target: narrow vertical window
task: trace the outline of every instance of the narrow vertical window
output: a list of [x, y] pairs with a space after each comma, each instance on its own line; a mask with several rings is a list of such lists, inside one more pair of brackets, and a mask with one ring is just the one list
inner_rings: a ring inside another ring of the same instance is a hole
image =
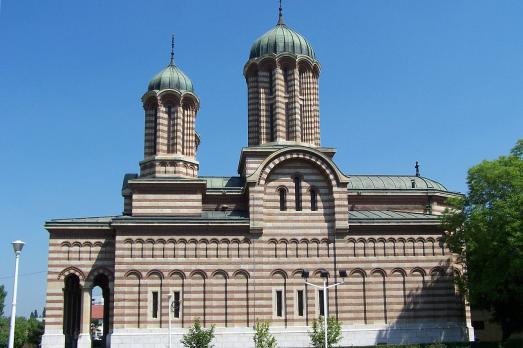
[[271, 70], [269, 70], [269, 80], [268, 78], [269, 86], [269, 95], [272, 96], [273, 94], [273, 71]]
[[270, 105], [269, 106], [269, 137], [271, 142], [275, 141], [274, 140], [274, 109], [272, 104]]
[[318, 302], [319, 314], [320, 316], [324, 316], [325, 311], [324, 310], [324, 291], [322, 290], [318, 290]]
[[156, 319], [157, 317], [158, 319], [158, 291], [153, 291], [152, 294], [152, 309], [151, 307], [152, 313], [152, 318]]
[[167, 106], [167, 115], [168, 121], [167, 119], [168, 127], [167, 140], [168, 142], [167, 147], [169, 152], [173, 151], [172, 131], [172, 125], [173, 121], [172, 116], [172, 108], [169, 104], [169, 106]]
[[295, 189], [295, 207], [296, 211], [300, 211], [302, 210], [301, 193], [301, 180], [299, 177], [295, 177], [294, 179]]
[[279, 191], [279, 199], [280, 211], [284, 211], [287, 209], [286, 204], [286, 191], [284, 188], [280, 188]]
[[173, 301], [173, 305], [172, 303], [173, 309], [172, 307], [173, 317], [176, 318], [180, 318], [181, 302], [181, 300], [180, 291], [176, 291], [174, 292]]
[[302, 290], [298, 290], [297, 293], [297, 313], [299, 317], [303, 317], [304, 315], [304, 291]]
[[158, 121], [158, 117], [157, 108], [154, 108], [154, 112], [153, 129], [153, 154], [156, 154], [157, 152], [157, 133]]
[[286, 68], [284, 68], [282, 72], [283, 73], [284, 85], [284, 89], [286, 94], [288, 94], [289, 90], [289, 86], [288, 69]]
[[283, 293], [281, 290], [277, 290], [276, 293], [276, 316], [279, 317], [283, 317]]
[[315, 189], [311, 189], [310, 192], [311, 205], [311, 209], [312, 211], [316, 211], [318, 210], [317, 201], [317, 192]]

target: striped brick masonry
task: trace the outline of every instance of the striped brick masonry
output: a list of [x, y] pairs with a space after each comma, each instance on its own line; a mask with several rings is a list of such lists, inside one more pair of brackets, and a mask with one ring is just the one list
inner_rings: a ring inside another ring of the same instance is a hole
[[[305, 268], [310, 271], [309, 282], [322, 284], [321, 272], [329, 272], [329, 283], [344, 281], [343, 285], [328, 291], [328, 312], [342, 322], [343, 346], [466, 340], [473, 338], [468, 305], [454, 286], [454, 278], [463, 271], [445, 244], [439, 217], [446, 207], [446, 198], [459, 196], [433, 180], [419, 176], [349, 175], [342, 173], [334, 161], [335, 149], [320, 146], [319, 102], [318, 85], [320, 66], [310, 45], [300, 36], [286, 27], [281, 17], [278, 26], [256, 42], [244, 68], [248, 97], [248, 147], [242, 149], [236, 177], [198, 177], [197, 149], [200, 139], [195, 130], [195, 123], [200, 104], [190, 81], [173, 62], [150, 82], [148, 92], [141, 97], [145, 114], [144, 135], [144, 158], [140, 163], [140, 174], [125, 174], [122, 188], [123, 214], [118, 216], [49, 220], [44, 226], [49, 232], [49, 246], [45, 328], [41, 347], [91, 347], [90, 329], [92, 292], [94, 287], [101, 287], [104, 299], [104, 329], [102, 346], [116, 348], [142, 347], [149, 348], [168, 347], [168, 321], [172, 319], [175, 347], [181, 347], [180, 339], [198, 317], [206, 327], [216, 326], [216, 347], [251, 347], [255, 320], [269, 320], [280, 347], [310, 347], [308, 332], [313, 321], [324, 313], [321, 294], [317, 289], [307, 286], [301, 276]], [[347, 270], [347, 279], [339, 279], [338, 270]], [[171, 296], [176, 301], [173, 312], [168, 304]]]

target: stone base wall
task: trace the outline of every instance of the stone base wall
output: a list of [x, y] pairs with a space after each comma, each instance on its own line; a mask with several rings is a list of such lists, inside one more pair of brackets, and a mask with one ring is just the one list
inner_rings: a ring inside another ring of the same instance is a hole
[[44, 335], [42, 336], [41, 347], [51, 348], [52, 347], [64, 347], [65, 345], [65, 337], [62, 332], [62, 330], [52, 330], [46, 329]]
[[[342, 328], [343, 339], [338, 346], [364, 346], [375, 345], [380, 343], [397, 344], [468, 341], [469, 333], [473, 334], [464, 326], [457, 324], [424, 323], [417, 325], [347, 325]], [[113, 332], [111, 336], [111, 348], [168, 348], [168, 329], [120, 329]], [[215, 348], [238, 348], [253, 347], [253, 330], [249, 328], [216, 328], [215, 333], [216, 337], [213, 343]], [[310, 340], [308, 336], [309, 327], [295, 327], [283, 328], [275, 327], [270, 330], [278, 341], [279, 348], [298, 348], [310, 346]], [[172, 337], [173, 347], [178, 348], [183, 347], [180, 341], [186, 330], [177, 328], [172, 330]], [[42, 348], [52, 347], [43, 345]]]

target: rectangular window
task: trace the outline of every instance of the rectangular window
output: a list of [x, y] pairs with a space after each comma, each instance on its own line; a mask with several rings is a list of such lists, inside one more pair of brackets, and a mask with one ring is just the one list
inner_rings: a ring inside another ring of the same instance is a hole
[[168, 151], [173, 151], [172, 140], [172, 129], [173, 125], [172, 108], [171, 106], [167, 106], [167, 122], [168, 126], [167, 137], [167, 143]]
[[152, 294], [152, 308], [151, 306], [152, 314], [152, 318], [157, 319], [158, 317], [158, 307], [159, 309], [158, 302], [158, 291], [153, 291]]
[[311, 198], [311, 209], [312, 211], [316, 211], [318, 210], [317, 201], [317, 194], [316, 190], [312, 189], [310, 190]]
[[304, 315], [304, 291], [302, 290], [297, 290], [297, 314], [299, 317], [303, 317]]
[[324, 310], [324, 291], [322, 290], [318, 290], [318, 302], [319, 316], [324, 316], [325, 311]]
[[180, 291], [175, 291], [173, 295], [173, 300], [172, 307], [173, 305], [172, 311], [174, 319], [175, 318], [180, 318], [181, 302], [181, 296]]
[[157, 108], [155, 108], [154, 111], [154, 119], [153, 128], [154, 126], [153, 133], [153, 145], [154, 149], [153, 150], [153, 154], [156, 154], [157, 150], [157, 135], [158, 119], [158, 115]]
[[281, 188], [279, 190], [280, 209], [280, 211], [285, 211], [286, 209], [286, 193], [285, 189]]
[[284, 89], [286, 94], [290, 93], [289, 92], [289, 72], [287, 68], [286, 68], [282, 71], [284, 82]]
[[295, 209], [296, 211], [300, 211], [302, 210], [301, 195], [301, 179], [300, 177], [296, 177], [294, 178], [295, 190]]
[[269, 70], [269, 77], [268, 75], [269, 83], [269, 95], [272, 96], [273, 94], [273, 74], [272, 70]]
[[283, 293], [281, 290], [277, 290], [276, 293], [276, 316], [279, 317], [283, 317]]
[[274, 136], [274, 130], [275, 126], [274, 121], [274, 111], [272, 103], [269, 107], [269, 137], [271, 142], [273, 142], [275, 137]]

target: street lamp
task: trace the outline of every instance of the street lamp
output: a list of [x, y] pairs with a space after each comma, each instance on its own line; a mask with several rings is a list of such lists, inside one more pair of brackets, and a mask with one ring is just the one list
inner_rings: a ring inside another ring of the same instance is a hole
[[17, 295], [18, 279], [19, 259], [20, 255], [25, 243], [20, 240], [16, 240], [12, 242], [13, 249], [15, 253], [15, 274], [13, 290], [12, 310], [11, 311], [10, 326], [9, 343], [8, 348], [14, 348], [14, 332], [15, 328], [16, 308]]
[[327, 282], [329, 275], [327, 271], [323, 270], [320, 271], [320, 277], [323, 278], [323, 286], [313, 284], [307, 281], [310, 272], [306, 269], [302, 269], [302, 276], [305, 280], [305, 283], [309, 285], [319, 289], [323, 289], [323, 297], [324, 319], [324, 348], [328, 348], [328, 326], [327, 322], [328, 318], [327, 295], [327, 289], [338, 286], [344, 284], [344, 278], [348, 276], [346, 270], [339, 270], [339, 275], [342, 279], [342, 281], [331, 285], [327, 286]]

